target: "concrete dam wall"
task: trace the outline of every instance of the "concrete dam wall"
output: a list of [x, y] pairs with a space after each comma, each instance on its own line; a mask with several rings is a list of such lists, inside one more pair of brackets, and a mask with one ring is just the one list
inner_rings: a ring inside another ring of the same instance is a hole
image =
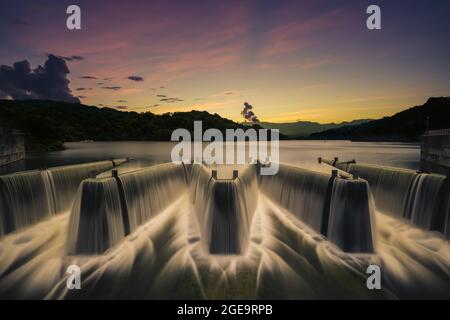
[[11, 130], [0, 128], [0, 166], [6, 165], [23, 159], [25, 158], [25, 147], [24, 140], [23, 136], [21, 132], [16, 130]]
[[450, 173], [450, 129], [445, 129], [441, 130], [436, 130], [428, 131], [422, 136], [421, 153], [421, 170], [443, 174], [445, 175]]

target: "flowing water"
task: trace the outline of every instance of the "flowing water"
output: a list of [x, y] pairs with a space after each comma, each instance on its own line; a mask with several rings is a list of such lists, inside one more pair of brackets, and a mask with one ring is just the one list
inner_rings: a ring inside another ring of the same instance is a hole
[[72, 205], [75, 193], [82, 180], [106, 170], [112, 168], [114, 164], [112, 161], [101, 161], [87, 164], [72, 165], [52, 168], [44, 170], [37, 170], [21, 172], [17, 174], [11, 174], [0, 176], [0, 219], [1, 223], [0, 236], [2, 235], [38, 222], [55, 214], [69, 210]]
[[[283, 163], [277, 176], [259, 176], [256, 165], [219, 166], [160, 164], [169, 160], [172, 143], [73, 143], [65, 151], [30, 157], [23, 165], [30, 169], [40, 168], [43, 163], [55, 165], [128, 157], [136, 158], [117, 168], [117, 175], [103, 164], [70, 166], [65, 170], [40, 170], [0, 176], [0, 206], [3, 210], [1, 225], [4, 236], [0, 239], [0, 298], [68, 299], [73, 298], [162, 298], [219, 299], [242, 298], [385, 298], [450, 297], [450, 243], [445, 239], [450, 187], [445, 177], [414, 172], [418, 169], [419, 149], [416, 145], [342, 142], [284, 141], [280, 145], [280, 158]], [[316, 163], [319, 156], [326, 158], [358, 159], [358, 166], [345, 166], [353, 175], [331, 176], [331, 166]], [[382, 290], [368, 290], [366, 268], [371, 263], [382, 267]], [[72, 264], [80, 266], [82, 273], [82, 290], [68, 290], [66, 268]], [[360, 162], [376, 164], [384, 167], [359, 166]], [[401, 170], [388, 169], [385, 165], [405, 167]]]
[[192, 175], [191, 188], [193, 200], [196, 210], [197, 218], [202, 240], [203, 250], [211, 254], [242, 254], [246, 252], [249, 243], [251, 226], [258, 199], [257, 177], [255, 166], [244, 166], [234, 167], [234, 169], [239, 168], [240, 175], [238, 177], [226, 179], [219, 179], [212, 176], [212, 170], [220, 169], [220, 167], [205, 167], [201, 165], [195, 164], [192, 169]]
[[397, 218], [410, 220], [415, 225], [426, 230], [435, 230], [440, 232], [450, 239], [448, 227], [448, 222], [450, 219], [450, 182], [448, 177], [437, 174], [424, 173], [412, 170], [394, 168], [390, 167], [371, 165], [349, 164], [346, 168], [352, 175], [360, 177], [368, 181], [374, 197], [377, 210]]

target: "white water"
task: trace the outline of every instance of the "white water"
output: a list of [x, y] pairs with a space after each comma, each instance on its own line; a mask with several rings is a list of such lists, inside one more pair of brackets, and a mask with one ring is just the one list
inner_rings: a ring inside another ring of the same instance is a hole
[[421, 174], [418, 178], [416, 191], [412, 201], [412, 207], [410, 215], [412, 223], [427, 230], [431, 230], [433, 215], [438, 202], [439, 191], [445, 179], [444, 176], [429, 174]]
[[[248, 298], [375, 298], [383, 296], [380, 292], [368, 291], [365, 287], [365, 266], [371, 262], [376, 262], [375, 256], [357, 256], [343, 255], [341, 251], [314, 233], [309, 228], [262, 196], [259, 201], [251, 233], [259, 241], [251, 240], [245, 254], [230, 257], [205, 254], [198, 240], [188, 241], [189, 230], [186, 226], [195, 213], [189, 204], [188, 197], [182, 197], [157, 216], [140, 227], [132, 234], [102, 255], [80, 256], [66, 256], [60, 245], [67, 227], [67, 215], [62, 216], [31, 228], [20, 236], [13, 234], [4, 239], [0, 253], [0, 297], [65, 299], [76, 298], [113, 298], [126, 299], [141, 298], [176, 299], [190, 298], [209, 299]], [[64, 272], [69, 264], [78, 264], [82, 271], [82, 290], [67, 290], [66, 283], [68, 275]], [[22, 262], [19, 268], [15, 263], [19, 257]], [[8, 254], [15, 251], [15, 257]]]
[[167, 164], [163, 164], [152, 167], [120, 175], [119, 178], [124, 190], [125, 200], [129, 218], [131, 231], [133, 231], [139, 226], [160, 212], [181, 196], [187, 186], [185, 171], [181, 165]]
[[[192, 202], [193, 194], [189, 191], [182, 194], [156, 215], [148, 214], [149, 219], [136, 228], [134, 232], [119, 241], [100, 255], [80, 255], [68, 256], [65, 248], [69, 218], [66, 214], [52, 218], [41, 223], [6, 236], [0, 242], [0, 297], [34, 298], [197, 298], [361, 298], [450, 297], [449, 278], [449, 243], [438, 233], [417, 229], [406, 222], [376, 213], [375, 240], [376, 255], [357, 255], [345, 253], [280, 205], [260, 193], [248, 235], [249, 239], [247, 250], [241, 255], [211, 255], [202, 248], [202, 234], [198, 225], [193, 224], [197, 219], [198, 211]], [[383, 291], [368, 291], [365, 285], [366, 274], [365, 269], [369, 263], [381, 264], [383, 272]], [[65, 284], [67, 266], [74, 263], [82, 267], [82, 291], [68, 291]], [[329, 168], [322, 167], [320, 171], [329, 172]], [[203, 193], [197, 191], [196, 196], [200, 197]], [[343, 214], [348, 213], [343, 204]]]
[[110, 161], [103, 161], [94, 163], [74, 165], [47, 169], [52, 190], [53, 196], [55, 200], [55, 212], [60, 212], [69, 210], [72, 204], [74, 195], [78, 188], [78, 187], [82, 180], [88, 177], [94, 177], [98, 174], [111, 168], [114, 164]]
[[164, 164], [156, 166], [122, 174], [117, 178], [88, 179], [83, 181], [79, 188], [74, 205], [71, 210], [68, 237], [68, 254], [100, 254], [112, 247], [121, 240], [129, 233], [135, 231], [138, 227], [163, 210], [180, 197], [185, 191], [187, 184], [185, 173], [182, 165]]
[[322, 226], [328, 187], [330, 179], [330, 174], [321, 174], [308, 170], [286, 165], [280, 166], [278, 174], [273, 176], [261, 176], [260, 181], [261, 190], [267, 196], [294, 214], [316, 231], [320, 233]]
[[368, 165], [350, 164], [347, 169], [349, 173], [356, 175], [368, 181], [375, 200], [376, 208], [382, 212], [400, 219], [408, 219], [414, 224], [426, 230], [438, 230], [450, 239], [450, 234], [447, 226], [450, 220], [450, 203], [449, 199], [450, 191], [449, 183], [445, 176], [435, 174], [421, 173], [415, 171], [381, 166]]
[[346, 252], [373, 252], [373, 233], [375, 221], [373, 200], [369, 190], [368, 183], [364, 180], [351, 180], [335, 179], [332, 190], [327, 237], [332, 242]]
[[27, 171], [0, 176], [0, 237], [5, 234], [39, 222], [53, 215], [69, 210], [71, 206], [77, 189], [82, 180], [111, 168], [114, 164], [110, 161], [92, 163], [51, 168], [46, 170]]
[[32, 171], [17, 174], [13, 174], [0, 177], [0, 237], [5, 234], [25, 226], [30, 225], [47, 218], [54, 213], [53, 198], [49, 184], [47, 173], [39, 171]]
[[250, 228], [253, 218], [259, 195], [256, 178], [256, 168], [253, 166], [237, 166], [233, 169], [239, 168], [240, 176], [236, 179], [220, 180], [211, 177], [211, 168], [207, 168], [201, 165], [194, 165], [192, 170], [191, 195], [196, 211], [196, 222], [199, 227], [204, 251], [213, 254], [243, 254], [248, 249]]
[[121, 208], [119, 193], [117, 184], [114, 178], [99, 179], [90, 179], [84, 180], [80, 186], [75, 202], [71, 210], [69, 224], [67, 244], [68, 248], [68, 254], [78, 254], [101, 253], [113, 246], [123, 239], [125, 235], [124, 227], [122, 219]]
[[350, 164], [348, 170], [352, 174], [356, 174], [369, 182], [377, 207], [380, 211], [388, 213], [397, 217], [403, 217], [409, 190], [414, 179], [417, 174], [414, 170], [401, 170], [394, 168], [378, 166], [374, 166], [355, 164]]

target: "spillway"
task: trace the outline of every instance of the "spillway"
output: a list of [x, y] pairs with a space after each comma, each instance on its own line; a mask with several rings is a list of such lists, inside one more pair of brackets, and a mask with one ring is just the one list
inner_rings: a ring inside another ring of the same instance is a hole
[[332, 189], [329, 217], [328, 228], [326, 235], [330, 241], [347, 252], [374, 252], [373, 241], [374, 206], [367, 181], [358, 179], [354, 180], [335, 179]]
[[179, 197], [185, 190], [187, 183], [184, 169], [182, 165], [168, 164], [162, 164], [151, 167], [123, 174], [115, 178], [88, 179], [82, 182], [77, 192], [75, 204], [72, 209], [69, 225], [68, 248], [69, 254], [87, 254], [102, 253], [122, 239], [128, 234], [133, 231], [163, 210]]
[[119, 159], [114, 161], [103, 161], [84, 164], [56, 167], [43, 170], [28, 171], [5, 175], [0, 176], [0, 237], [6, 234], [41, 221], [53, 215], [69, 210], [71, 206], [77, 189], [82, 180], [100, 173], [111, 168], [116, 164], [119, 165], [125, 161]]
[[[110, 166], [95, 164], [103, 173], [97, 174], [83, 167], [80, 174], [42, 171], [19, 173], [0, 181], [9, 184], [9, 206], [16, 205], [23, 213], [20, 230], [5, 235], [0, 241], [0, 297], [64, 299], [98, 298], [221, 298], [383, 298], [416, 297], [426, 294], [433, 297], [450, 297], [450, 287], [445, 285], [450, 266], [447, 256], [450, 246], [443, 238], [421, 230], [437, 227], [442, 234], [448, 231], [448, 218], [441, 213], [448, 212], [448, 179], [442, 176], [407, 171], [397, 172], [391, 168], [367, 168], [358, 164], [351, 173], [319, 172], [280, 163], [278, 175], [260, 176], [261, 164], [230, 166], [166, 163], [143, 168], [134, 166], [113, 171]], [[366, 286], [366, 267], [371, 264], [381, 265], [383, 272], [383, 291], [369, 291]], [[64, 270], [71, 264], [80, 265], [82, 272], [82, 291], [68, 290], [65, 282], [68, 277]], [[71, 181], [64, 190], [73, 193], [72, 200], [56, 199], [53, 190], [57, 173]], [[68, 201], [72, 203], [66, 214], [56, 215], [57, 207], [63, 208]], [[384, 191], [383, 186], [400, 195], [397, 199]], [[45, 213], [44, 217], [33, 217], [34, 213]], [[402, 220], [413, 222], [419, 229], [411, 226]], [[344, 165], [350, 171], [354, 163]], [[19, 207], [24, 203], [33, 209]], [[10, 228], [2, 221], [2, 229]]]
[[0, 217], [1, 221], [0, 236], [4, 235], [22, 227], [33, 224], [48, 217], [54, 213], [54, 203], [48, 176], [47, 172], [37, 171], [31, 171], [22, 173], [0, 176]]
[[81, 181], [88, 177], [92, 177], [111, 168], [115, 165], [114, 161], [101, 161], [92, 163], [67, 166], [52, 168], [45, 170], [47, 172], [55, 201], [55, 212], [60, 212], [68, 210], [72, 206], [73, 197]]
[[70, 254], [89, 253], [102, 253], [118, 241], [110, 239], [121, 239], [152, 218], [185, 193], [189, 193], [196, 211], [196, 219], [201, 235], [201, 242], [205, 251], [211, 254], [244, 254], [248, 246], [250, 229], [258, 200], [259, 188], [269, 197], [291, 212], [315, 231], [321, 233], [345, 251], [352, 252], [373, 252], [371, 220], [372, 211], [367, 182], [360, 180], [348, 180], [285, 165], [280, 165], [280, 172], [275, 176], [261, 176], [258, 185], [257, 174], [259, 169], [255, 164], [241, 167], [241, 174], [229, 179], [218, 179], [213, 169], [201, 164], [194, 164], [189, 172], [184, 164], [163, 164], [119, 175], [115, 178], [103, 178], [82, 181], [71, 214], [68, 245]]
[[68, 243], [68, 254], [100, 253], [116, 244], [125, 236], [124, 229], [124, 225], [122, 219], [120, 199], [117, 184], [114, 178], [107, 178], [102, 180], [90, 179], [84, 180], [80, 186], [78, 194], [71, 212], [71, 216], [69, 224]]
[[344, 251], [351, 252], [373, 252], [372, 234], [373, 206], [367, 182], [363, 180], [357, 180], [343, 179], [320, 173], [287, 165], [280, 165], [278, 174], [273, 176], [261, 176], [260, 184], [262, 192], [292, 213], [315, 231], [327, 237]]
[[449, 237], [448, 230], [444, 229], [444, 223], [446, 219], [449, 219], [449, 210], [448, 203], [449, 199], [448, 180], [445, 176], [434, 174], [421, 174], [418, 175], [412, 188], [411, 196], [405, 212], [405, 217], [410, 219], [416, 225], [427, 230], [436, 230], [448, 235]]
[[407, 219], [413, 224], [426, 230], [440, 231], [447, 239], [450, 239], [450, 232], [449, 228], [450, 218], [450, 206], [449, 201], [450, 195], [449, 178], [443, 175], [418, 172], [411, 170], [382, 166], [365, 164], [347, 163], [341, 163], [334, 161], [326, 162], [346, 171], [351, 174], [362, 178], [368, 181], [372, 193], [378, 210], [391, 216], [401, 219]]
[[192, 179], [191, 183], [192, 199], [196, 208], [197, 220], [202, 236], [204, 250], [212, 254], [242, 254], [246, 252], [248, 246], [250, 229], [258, 198], [258, 193], [256, 177], [256, 166], [248, 166], [243, 169], [240, 176], [229, 179], [218, 179], [212, 175], [212, 169], [208, 170], [204, 165], [194, 165], [192, 169]]
[[349, 164], [347, 171], [352, 174], [360, 177], [368, 181], [369, 183], [378, 209], [383, 212], [387, 212], [396, 217], [403, 217], [408, 195], [414, 180], [417, 175], [417, 172], [411, 170], [391, 168], [387, 167], [362, 165], [358, 164]]

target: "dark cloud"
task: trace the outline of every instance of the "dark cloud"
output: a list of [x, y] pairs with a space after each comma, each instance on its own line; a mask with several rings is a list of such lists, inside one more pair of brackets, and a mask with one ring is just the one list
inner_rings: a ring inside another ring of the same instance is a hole
[[137, 76], [133, 75], [128, 77], [127, 78], [127, 79], [138, 82], [140, 82], [144, 81], [144, 78], [140, 76]]
[[78, 87], [80, 88], [76, 88], [76, 91], [81, 91], [92, 90], [92, 88]]
[[243, 110], [241, 111], [241, 115], [248, 121], [255, 122], [259, 122], [259, 120], [258, 118], [252, 110], [253, 108], [253, 106], [246, 102], [245, 101]]
[[68, 102], [79, 102], [78, 98], [72, 95], [69, 85], [70, 81], [66, 78], [70, 72], [66, 63], [64, 60], [54, 55], [49, 55], [43, 67], [39, 66], [32, 70], [30, 64], [27, 60], [15, 62], [13, 66], [0, 65], [0, 98], [8, 98], [18, 100], [36, 99], [61, 101]]
[[109, 81], [113, 79], [114, 78], [111, 77], [107, 78], [103, 78], [104, 81]]
[[157, 97], [160, 98], [160, 102], [170, 103], [181, 102], [185, 100], [175, 97], [168, 97], [167, 95], [159, 94], [158, 93]]
[[225, 95], [233, 95], [233, 92], [226, 92]]
[[165, 87], [164, 86], [160, 86], [160, 89], [165, 89]]
[[154, 104], [152, 105], [144, 107], [146, 108], [154, 108], [160, 106], [160, 104]]
[[97, 85], [104, 85], [104, 83], [102, 82], [98, 82]]
[[103, 89], [112, 90], [117, 91], [115, 90], [119, 90], [122, 88], [119, 86], [106, 86], [104, 87], [100, 87]]
[[88, 96], [84, 96], [80, 95], [81, 96], [77, 96], [77, 98], [82, 99], [88, 98], [86, 97]]
[[127, 110], [128, 108], [128, 106], [114, 106], [113, 108], [119, 109], [122, 110]]
[[160, 99], [161, 102], [172, 103], [185, 101], [183, 99], [177, 98], [164, 98]]
[[[54, 55], [57, 57], [66, 61], [79, 61], [84, 60], [84, 57], [76, 55], [68, 56]], [[46, 52], [45, 52], [38, 54], [34, 54], [35, 57], [43, 58], [47, 58], [50, 54], [51, 55], [53, 54]]]
[[84, 60], [84, 57], [80, 56], [75, 56], [75, 55], [73, 56], [57, 56], [60, 58], [66, 61], [79, 61]]
[[82, 76], [79, 78], [84, 79], [97, 79], [97, 77], [91, 76]]
[[126, 100], [117, 100], [117, 102], [121, 103], [125, 103], [128, 101]]

